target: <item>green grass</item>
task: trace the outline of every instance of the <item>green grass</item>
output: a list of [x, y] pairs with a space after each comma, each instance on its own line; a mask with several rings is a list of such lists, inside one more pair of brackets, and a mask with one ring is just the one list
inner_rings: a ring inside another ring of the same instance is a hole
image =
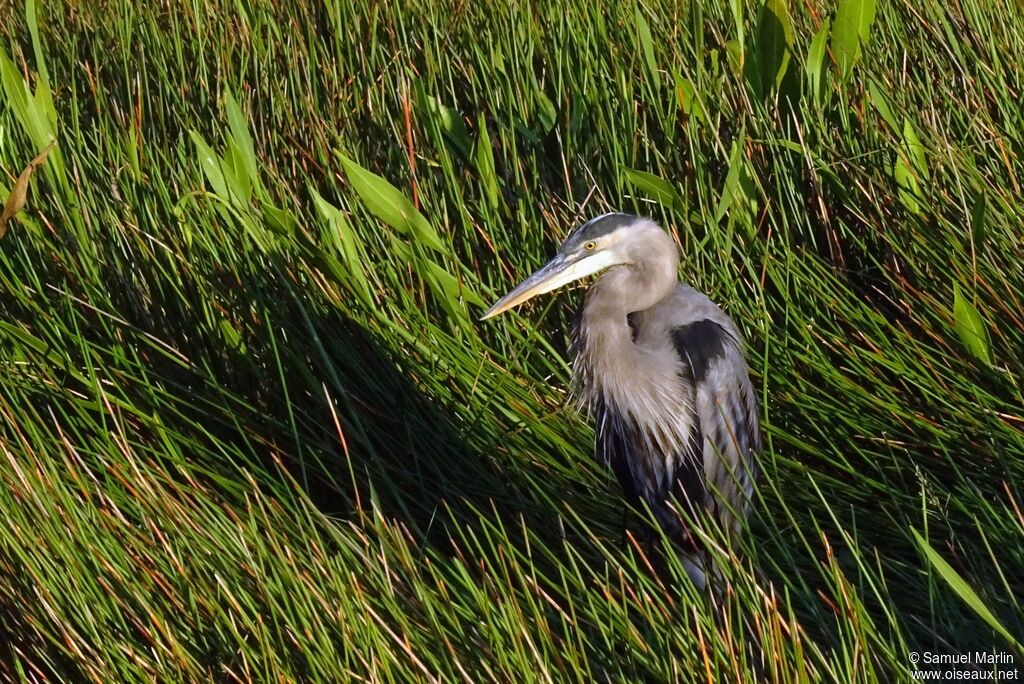
[[[909, 652], [1005, 651], [1024, 663], [1024, 494], [1024, 244], [1022, 238], [1024, 20], [1012, 1], [880, 2], [872, 23], [862, 1], [783, 3], [520, 4], [335, 2], [30, 3], [3, 18], [0, 198], [53, 136], [58, 145], [33, 176], [27, 204], [0, 240], [0, 673], [12, 681], [430, 681], [896, 681], [910, 679]], [[727, 558], [716, 598], [695, 593], [675, 561], [653, 574], [642, 548], [624, 540], [618, 485], [590, 459], [591, 428], [567, 403], [567, 334], [579, 290], [548, 297], [500, 320], [477, 323], [482, 307], [536, 267], [575, 223], [611, 208], [649, 214], [674, 230], [686, 255], [680, 275], [720, 301], [748, 335], [750, 364], [764, 398], [763, 478], [749, 528]]]

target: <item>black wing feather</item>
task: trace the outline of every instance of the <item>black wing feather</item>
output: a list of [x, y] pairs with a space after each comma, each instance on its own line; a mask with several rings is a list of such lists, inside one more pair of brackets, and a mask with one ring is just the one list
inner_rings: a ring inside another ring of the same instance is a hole
[[708, 319], [704, 319], [673, 329], [672, 336], [677, 350], [687, 363], [691, 382], [693, 387], [704, 380], [711, 365], [725, 356], [727, 344], [735, 344], [735, 340], [722, 326]]
[[[725, 328], [711, 320], [705, 319], [674, 329], [673, 339], [680, 354], [687, 364], [696, 393], [698, 414], [712, 423], [704, 426], [709, 442], [708, 447], [715, 453], [703, 454], [704, 463], [709, 458], [722, 458], [731, 471], [724, 476], [719, 466], [718, 480], [712, 484], [731, 506], [741, 508], [745, 506], [756, 468], [753, 454], [760, 450], [760, 433], [755, 400], [738, 339]], [[707, 505], [716, 515], [724, 516], [717, 497], [707, 496]], [[713, 370], [714, 381], [705, 382]], [[708, 473], [704, 473], [706, 486]]]

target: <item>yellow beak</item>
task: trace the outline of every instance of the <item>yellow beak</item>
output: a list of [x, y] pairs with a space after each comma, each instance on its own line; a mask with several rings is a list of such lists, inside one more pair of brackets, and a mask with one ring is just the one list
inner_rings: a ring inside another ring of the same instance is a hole
[[596, 251], [598, 252], [570, 255], [558, 254], [541, 268], [532, 274], [494, 304], [480, 319], [484, 320], [493, 317], [540, 294], [550, 292], [567, 284], [598, 272], [619, 262], [611, 251]]

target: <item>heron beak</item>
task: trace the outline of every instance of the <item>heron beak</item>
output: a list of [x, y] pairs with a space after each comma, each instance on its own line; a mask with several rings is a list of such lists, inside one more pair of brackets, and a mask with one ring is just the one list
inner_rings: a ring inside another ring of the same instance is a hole
[[600, 251], [591, 254], [581, 255], [572, 255], [558, 254], [545, 265], [531, 275], [493, 305], [479, 320], [485, 320], [499, 314], [532, 298], [537, 295], [549, 292], [618, 263], [611, 252]]

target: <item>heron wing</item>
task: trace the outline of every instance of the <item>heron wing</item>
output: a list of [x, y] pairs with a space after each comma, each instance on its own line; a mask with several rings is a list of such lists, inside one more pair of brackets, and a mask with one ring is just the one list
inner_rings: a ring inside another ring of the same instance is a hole
[[710, 319], [700, 319], [675, 328], [672, 332], [673, 341], [684, 363], [686, 378], [694, 389], [696, 421], [703, 436], [702, 453], [703, 480], [709, 491], [704, 504], [718, 515], [727, 527], [734, 527], [737, 515], [742, 514], [750, 499], [755, 471], [754, 455], [760, 448], [760, 434], [756, 403], [738, 336], [719, 323]]

